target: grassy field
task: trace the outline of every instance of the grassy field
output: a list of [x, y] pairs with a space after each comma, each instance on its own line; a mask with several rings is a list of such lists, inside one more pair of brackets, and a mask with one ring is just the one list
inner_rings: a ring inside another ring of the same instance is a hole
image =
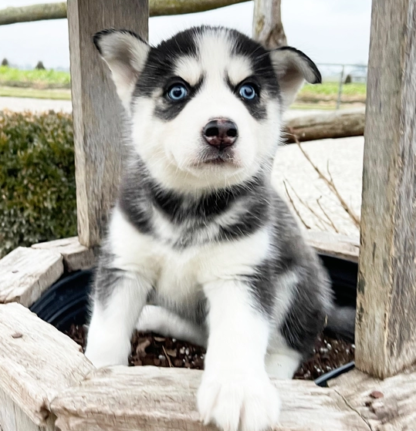
[[[308, 94], [330, 96], [337, 96], [339, 90], [338, 83], [330, 82], [324, 82], [323, 84], [317, 85], [306, 84], [301, 90], [299, 94], [301, 95]], [[352, 83], [350, 84], [344, 84], [342, 88], [342, 94], [348, 96], [366, 96], [366, 83]]]
[[[52, 70], [21, 70], [4, 66], [0, 66], [0, 96], [21, 97], [63, 99], [65, 100], [70, 99], [70, 93], [64, 90], [70, 89], [70, 76], [69, 72], [56, 71]], [[298, 96], [299, 102], [319, 102], [321, 98], [325, 102], [336, 100], [338, 93], [338, 83], [334, 82], [326, 82], [320, 85], [314, 85], [306, 84], [301, 90]], [[343, 99], [353, 98], [364, 101], [366, 93], [366, 84], [362, 83], [347, 84], [343, 86], [342, 93]]]
[[70, 76], [69, 72], [56, 71], [52, 70], [22, 70], [5, 66], [0, 66], [0, 86], [24, 87], [41, 88], [70, 88]]
[[70, 90], [62, 89], [44, 89], [30, 88], [10, 87], [6, 87], [0, 86], [0, 97], [11, 97], [28, 98], [60, 100], [71, 100], [71, 95]]

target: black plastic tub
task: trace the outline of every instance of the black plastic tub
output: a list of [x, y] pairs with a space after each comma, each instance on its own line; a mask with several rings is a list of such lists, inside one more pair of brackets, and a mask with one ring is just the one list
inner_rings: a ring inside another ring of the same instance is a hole
[[68, 330], [72, 324], [82, 325], [86, 323], [88, 306], [88, 301], [93, 274], [93, 270], [85, 270], [75, 272], [60, 279], [37, 300], [29, 309], [37, 314], [39, 318], [51, 324], [61, 331], [64, 332]]
[[[88, 302], [93, 274], [93, 270], [85, 270], [73, 273], [62, 278], [49, 289], [34, 303], [30, 309], [40, 318], [56, 327], [60, 331], [64, 332], [68, 330], [72, 324], [82, 325], [86, 323], [88, 311]], [[320, 255], [322, 261], [330, 275], [335, 296], [335, 300], [338, 305], [356, 308], [356, 289], [358, 266], [356, 263], [342, 259], [324, 255]], [[327, 381], [340, 375], [355, 367], [353, 362], [323, 375], [315, 381], [320, 386], [327, 386]]]

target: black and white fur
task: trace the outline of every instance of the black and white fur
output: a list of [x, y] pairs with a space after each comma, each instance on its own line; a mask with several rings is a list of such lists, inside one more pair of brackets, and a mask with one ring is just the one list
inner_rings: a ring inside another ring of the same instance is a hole
[[[156, 47], [151, 47], [132, 32], [107, 30], [97, 34], [93, 40], [110, 69], [118, 92], [129, 118], [131, 153], [101, 253], [93, 291], [93, 307], [86, 354], [96, 366], [127, 364], [132, 332], [135, 327], [184, 339], [207, 346], [205, 369], [197, 400], [202, 421], [213, 422], [226, 431], [262, 431], [277, 423], [280, 400], [268, 377], [291, 378], [302, 360], [310, 354], [315, 340], [332, 308], [328, 278], [316, 255], [306, 243], [288, 207], [272, 187], [270, 181], [273, 158], [281, 137], [282, 115], [305, 80], [312, 83], [320, 82], [321, 77], [314, 63], [300, 51], [289, 47], [268, 51], [254, 41], [236, 31], [223, 28], [197, 27], [180, 33]], [[235, 126], [234, 143], [229, 147], [209, 145], [202, 134], [209, 121], [231, 121]], [[175, 85], [185, 87], [187, 95], [183, 100], [173, 101], [168, 96]], [[241, 87], [246, 84], [254, 88], [256, 96], [252, 101], [243, 98]]]

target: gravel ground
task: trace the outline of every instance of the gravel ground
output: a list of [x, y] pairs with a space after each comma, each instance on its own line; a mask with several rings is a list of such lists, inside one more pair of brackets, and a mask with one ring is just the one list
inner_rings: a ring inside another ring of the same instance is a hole
[[[352, 222], [334, 195], [328, 188], [308, 162], [296, 144], [290, 144], [279, 148], [276, 155], [272, 179], [273, 183], [283, 196], [287, 199], [284, 182], [286, 182], [289, 192], [302, 218], [308, 226], [314, 229], [329, 231], [335, 231], [316, 202], [320, 198], [321, 205], [339, 232], [348, 235], [358, 235], [358, 230]], [[328, 166], [338, 191], [350, 207], [359, 215], [361, 204], [362, 172], [364, 140], [363, 136], [354, 138], [330, 139], [307, 142], [301, 145], [320, 170], [328, 176], [327, 171]], [[317, 214], [315, 216], [308, 207]]]
[[[358, 231], [335, 197], [308, 162], [295, 143], [278, 148], [273, 174], [273, 183], [286, 199], [287, 197], [284, 185], [285, 180], [295, 205], [306, 224], [314, 229], [334, 231], [334, 228], [324, 215], [317, 202], [318, 198], [322, 206], [339, 232], [348, 235], [357, 235]], [[363, 149], [364, 137], [354, 137], [356, 138], [330, 139], [303, 143], [304, 148], [318, 167], [327, 175], [327, 165], [341, 195], [356, 213], [360, 214], [361, 198]], [[17, 111], [29, 110], [39, 112], [47, 110], [53, 110], [71, 112], [72, 106], [70, 101], [32, 99], [0, 97], [0, 110], [7, 109]], [[323, 112], [318, 110], [290, 110], [286, 115], [286, 119]], [[315, 216], [308, 207], [312, 209], [316, 214]], [[299, 195], [300, 201], [295, 195]]]
[[5, 109], [13, 111], [25, 111], [27, 110], [35, 112], [39, 112], [52, 110], [59, 111], [68, 112], [72, 112], [72, 105], [71, 101], [67, 100], [53, 100], [41, 99], [27, 98], [5, 97], [0, 97], [0, 111]]

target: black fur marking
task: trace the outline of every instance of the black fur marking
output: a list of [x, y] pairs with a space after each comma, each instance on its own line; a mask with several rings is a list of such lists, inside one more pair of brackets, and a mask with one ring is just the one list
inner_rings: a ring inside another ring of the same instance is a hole
[[[156, 96], [157, 92], [166, 87], [166, 83], [175, 76], [175, 68], [177, 61], [180, 57], [187, 56], [198, 58], [197, 37], [208, 31], [224, 31], [220, 28], [202, 26], [186, 30], [178, 34], [171, 39], [163, 42], [158, 46], [150, 49], [142, 74], [136, 85], [133, 97], [163, 97], [162, 95]], [[269, 54], [261, 45], [235, 30], [226, 30], [234, 46], [232, 51], [232, 55], [244, 56], [251, 61], [255, 78], [265, 95], [270, 98], [280, 98], [280, 93], [277, 78], [273, 68]], [[181, 103], [172, 103], [165, 100], [158, 101], [155, 115], [165, 121], [169, 121], [175, 118], [195, 95], [202, 85], [202, 81], [193, 88], [190, 95]], [[254, 102], [242, 101], [253, 117], [260, 121], [266, 119], [266, 101], [259, 98]], [[236, 92], [236, 98], [242, 99]]]
[[255, 267], [255, 273], [252, 275], [244, 277], [250, 288], [252, 294], [256, 300], [258, 307], [270, 317], [272, 317], [275, 300], [274, 292], [275, 288], [273, 284], [274, 280], [273, 273], [274, 273], [273, 268], [269, 261]]
[[306, 245], [286, 204], [279, 196], [275, 194], [275, 199], [273, 203], [275, 217], [274, 222], [274, 243], [278, 247], [278, 251], [271, 262], [275, 289], [278, 288], [279, 283], [287, 275], [295, 276], [297, 284], [291, 288], [293, 293], [292, 304], [283, 321], [280, 329], [286, 341], [290, 347], [299, 352], [306, 358], [311, 354], [317, 335], [323, 330], [326, 313], [330, 312], [325, 308], [325, 304], [329, 304], [331, 293], [329, 277], [314, 252]]
[[188, 89], [189, 93], [187, 97], [182, 101], [176, 102], [168, 100], [167, 101], [166, 96], [162, 105], [156, 107], [155, 111], [155, 116], [166, 121], [173, 120], [185, 107], [195, 96], [198, 92], [203, 82], [203, 77], [196, 85], [192, 87], [188, 85]]
[[163, 42], [159, 45], [150, 49], [141, 78], [137, 83], [134, 93], [134, 97], [152, 97], [156, 89], [164, 88], [168, 80], [175, 76], [174, 71], [178, 58], [185, 56], [197, 57], [197, 48], [193, 37], [191, 37], [192, 30], [187, 30], [176, 35], [175, 37]]
[[151, 177], [142, 161], [137, 160], [134, 168], [130, 170], [123, 182], [120, 191], [119, 206], [130, 222], [142, 233], [157, 237], [152, 220], [154, 211], [158, 211], [166, 220], [172, 224], [172, 229], [181, 229], [181, 240], [170, 244], [175, 248], [182, 249], [197, 243], [200, 244], [200, 234], [212, 223], [217, 223], [216, 218], [224, 214], [228, 211], [233, 211], [233, 205], [242, 202], [242, 212], [238, 214], [237, 220], [231, 225], [219, 225], [218, 233], [215, 238], [210, 238], [211, 241], [227, 241], [237, 239], [252, 234], [267, 223], [269, 215], [267, 208], [267, 192], [262, 178], [256, 177], [246, 183], [240, 185], [218, 190], [197, 197], [164, 189]]
[[111, 294], [124, 277], [125, 273], [122, 270], [112, 267], [112, 261], [114, 260], [114, 256], [104, 244], [100, 251], [99, 263], [94, 275], [92, 295], [96, 297], [100, 303], [105, 306]]

